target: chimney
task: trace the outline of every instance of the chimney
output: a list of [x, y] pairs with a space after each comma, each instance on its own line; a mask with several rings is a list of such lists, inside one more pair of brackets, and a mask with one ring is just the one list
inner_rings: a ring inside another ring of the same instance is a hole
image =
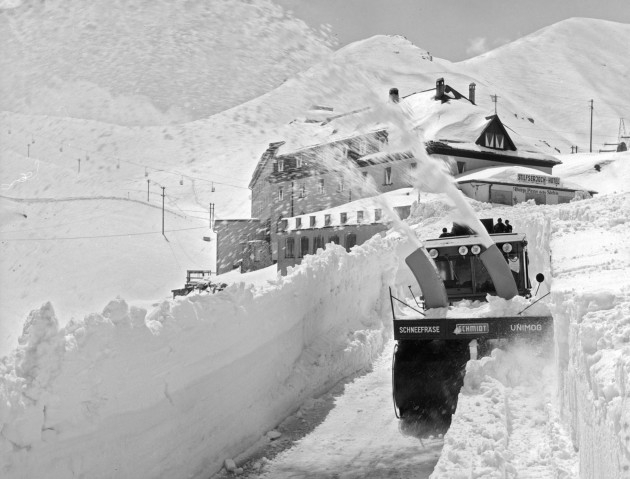
[[474, 82], [469, 84], [469, 99], [472, 104], [475, 104], [475, 91], [476, 85]]
[[389, 97], [390, 101], [394, 103], [398, 103], [399, 101], [399, 92], [397, 88], [390, 88], [389, 93]]
[[436, 99], [441, 99], [445, 92], [445, 89], [444, 78], [439, 78], [436, 82]]

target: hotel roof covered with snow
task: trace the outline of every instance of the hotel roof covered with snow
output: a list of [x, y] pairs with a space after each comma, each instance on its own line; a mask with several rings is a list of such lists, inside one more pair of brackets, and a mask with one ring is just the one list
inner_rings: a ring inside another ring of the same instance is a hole
[[[281, 245], [279, 235], [286, 244], [287, 224], [299, 223], [304, 230], [318, 228], [319, 222], [306, 224], [288, 219], [325, 211], [361, 199], [412, 186], [418, 181], [418, 162], [422, 161], [413, 151], [419, 139], [425, 153], [435, 159], [441, 160], [465, 194], [480, 201], [510, 204], [530, 200], [543, 204], [569, 201], [581, 187], [574, 185], [560, 185], [551, 175], [553, 167], [562, 163], [522, 137], [496, 114], [490, 114], [475, 103], [476, 84], [468, 85], [468, 96], [463, 95], [439, 78], [433, 88], [401, 96], [396, 88], [390, 89], [388, 102], [337, 114], [332, 107], [314, 105], [304, 118], [292, 121], [287, 137], [271, 143], [258, 161], [249, 185], [252, 192], [251, 220], [246, 231], [234, 231], [243, 225], [223, 222], [221, 234], [233, 244], [234, 237], [239, 237], [239, 250], [248, 255], [245, 243], [255, 239], [269, 243], [272, 261], [280, 261], [287, 244]], [[217, 263], [220, 272], [232, 268], [233, 258], [223, 261], [220, 249], [227, 251], [228, 246], [218, 238]], [[490, 168], [524, 169], [517, 172], [508, 179], [479, 173]], [[354, 234], [348, 240], [338, 239], [341, 243], [355, 241], [356, 233], [349, 229], [366, 227], [347, 225], [348, 234]], [[359, 211], [347, 211], [345, 216], [356, 217]], [[544, 179], [545, 187], [541, 188], [540, 178]], [[257, 257], [265, 255], [251, 253]]]

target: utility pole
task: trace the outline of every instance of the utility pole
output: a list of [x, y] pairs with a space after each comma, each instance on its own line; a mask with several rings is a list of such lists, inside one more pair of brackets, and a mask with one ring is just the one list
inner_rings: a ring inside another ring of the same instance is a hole
[[76, 159], [78, 160], [78, 175], [80, 172], [80, 164], [81, 160], [80, 158]]
[[589, 147], [591, 154], [592, 152], [592, 135], [593, 115], [593, 99], [591, 99], [590, 102], [590, 149]]
[[149, 191], [150, 183], [150, 179], [147, 179], [147, 202], [149, 202]]
[[162, 233], [164, 237], [164, 205], [165, 191], [165, 187], [162, 186], [162, 203]]
[[27, 143], [27, 157], [31, 158], [30, 157], [30, 143]]
[[209, 227], [211, 231], [213, 229], [214, 211], [214, 207], [215, 207], [214, 203], [209, 203]]

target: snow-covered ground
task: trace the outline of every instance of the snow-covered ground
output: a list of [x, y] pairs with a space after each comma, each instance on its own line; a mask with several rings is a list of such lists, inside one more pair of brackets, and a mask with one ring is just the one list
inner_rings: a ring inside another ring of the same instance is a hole
[[[3, 472], [5, 477], [34, 477], [46, 470], [56, 478], [82, 474], [92, 477], [207, 476], [252, 445], [301, 404], [344, 377], [373, 363], [391, 334], [387, 285], [406, 287], [411, 277], [401, 260], [406, 241], [399, 233], [376, 238], [349, 253], [336, 246], [309, 257], [286, 277], [276, 277], [268, 270], [252, 274], [253, 284], [233, 282], [224, 292], [166, 300], [148, 312], [117, 299], [102, 311], [59, 329], [51, 304], [31, 313], [17, 350], [3, 361], [2, 404]], [[534, 368], [518, 354], [508, 360], [500, 354], [469, 363], [466, 381], [434, 477], [503, 477], [516, 471], [541, 471], [542, 477], [572, 477], [578, 467], [582, 477], [621, 477], [627, 464], [627, 382], [629, 362], [628, 284], [627, 271], [630, 260], [626, 215], [630, 200], [626, 185], [618, 185], [624, 192], [557, 206], [519, 205], [511, 208], [474, 204], [480, 215], [509, 217], [516, 231], [525, 231], [530, 241], [532, 270], [547, 273], [552, 293], [549, 303], [555, 315], [556, 356], [551, 368]], [[438, 230], [453, 212], [442, 199], [428, 199], [411, 218], [421, 239]], [[616, 162], [628, 161], [628, 153], [616, 155]]]
[[[247, 183], [258, 158], [271, 140], [305, 141], [304, 132], [289, 123], [312, 104], [333, 102], [337, 112], [365, 106], [369, 96], [397, 85], [403, 94], [432, 87], [438, 74], [465, 86], [473, 78], [501, 96], [500, 115], [531, 126], [532, 142], [564, 151], [584, 137], [579, 116], [558, 106], [548, 118], [548, 98], [560, 97], [570, 83], [573, 93], [596, 99], [600, 111], [617, 118], [622, 113], [615, 101], [624, 72], [615, 61], [626, 53], [615, 39], [628, 35], [628, 25], [578, 19], [546, 29], [511, 46], [461, 64], [426, 57], [423, 51], [401, 38], [377, 37], [348, 46], [265, 95], [210, 117], [176, 126], [128, 127], [79, 118], [52, 117], [53, 110], [0, 113], [1, 228], [0, 233], [0, 476], [9, 478], [52, 477], [210, 477], [228, 460], [265, 445], [270, 430], [343, 379], [373, 366], [373, 371], [352, 383], [321, 427], [274, 461], [261, 463], [254, 473], [276, 478], [309, 473], [321, 456], [330, 457], [329, 467], [318, 466], [322, 476], [379, 477], [379, 471], [395, 474], [394, 444], [407, 454], [403, 465], [414, 468], [423, 453], [413, 438], [397, 434], [387, 384], [391, 336], [388, 286], [403, 292], [415, 281], [402, 260], [415, 245], [401, 227], [348, 252], [335, 246], [310, 256], [283, 278], [272, 268], [244, 275], [229, 273], [219, 278], [230, 285], [222, 292], [170, 299], [170, 289], [181, 286], [187, 268], [211, 267], [214, 244], [202, 241], [207, 232], [207, 203], [215, 202], [219, 219], [249, 215]], [[540, 287], [555, 322], [554, 357], [538, 363], [531, 350], [496, 351], [492, 357], [470, 361], [459, 404], [432, 477], [547, 477], [618, 478], [630, 476], [630, 340], [629, 153], [564, 155], [555, 175], [600, 192], [597, 197], [558, 206], [470, 204], [478, 217], [504, 217], [529, 238], [531, 272], [543, 272], [549, 280]], [[432, 237], [458, 215], [449, 199], [423, 193], [408, 222], [419, 239]], [[509, 72], [498, 68], [507, 56], [531, 57], [542, 72], [586, 49], [601, 53], [604, 65], [568, 68], [544, 84], [545, 96], [535, 95], [542, 79], [520, 80], [532, 62], [511, 62]], [[161, 236], [161, 186], [166, 187], [166, 235]], [[597, 121], [594, 134], [601, 142], [609, 137], [610, 127]], [[123, 98], [115, 114], [145, 100]], [[596, 38], [582, 33], [594, 26], [609, 33]], [[372, 417], [379, 432], [367, 428], [365, 416]], [[479, 103], [491, 108], [487, 95], [479, 95]], [[606, 82], [595, 81], [606, 66]], [[298, 34], [303, 27], [285, 18]]]

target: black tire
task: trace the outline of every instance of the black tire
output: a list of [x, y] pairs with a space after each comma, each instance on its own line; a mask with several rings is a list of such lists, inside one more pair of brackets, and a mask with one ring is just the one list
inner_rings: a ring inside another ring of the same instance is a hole
[[400, 417], [418, 416], [428, 418], [434, 418], [438, 416], [448, 420], [456, 408], [458, 395], [463, 383], [465, 365], [469, 358], [468, 341], [399, 341], [395, 354], [393, 370], [393, 394], [395, 404], [399, 411]]

